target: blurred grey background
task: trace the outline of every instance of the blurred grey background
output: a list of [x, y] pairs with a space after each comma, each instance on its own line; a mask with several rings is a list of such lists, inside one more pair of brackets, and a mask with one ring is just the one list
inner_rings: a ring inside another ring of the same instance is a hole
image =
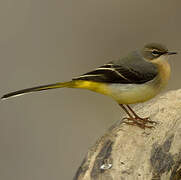
[[[2, 95], [8, 92], [38, 85], [69, 80], [73, 77], [86, 72], [111, 60], [125, 55], [130, 51], [140, 48], [146, 43], [151, 42], [159, 42], [167, 45], [169, 49], [180, 52], [181, 36], [181, 0], [175, 0], [140, 1], [126, 0], [35, 0], [1, 0], [0, 5], [0, 20], [1, 24], [0, 29], [0, 80], [1, 84], [0, 93]], [[110, 127], [112, 123], [121, 118], [122, 112], [118, 106], [111, 98], [84, 90], [70, 89], [60, 89], [32, 94], [4, 101], [0, 103], [0, 180], [67, 180], [72, 179], [88, 149], [96, 140], [100, 136]], [[172, 68], [172, 76], [167, 90], [181, 88], [180, 78], [181, 74], [180, 68], [181, 62], [181, 55], [179, 54], [170, 60]]]

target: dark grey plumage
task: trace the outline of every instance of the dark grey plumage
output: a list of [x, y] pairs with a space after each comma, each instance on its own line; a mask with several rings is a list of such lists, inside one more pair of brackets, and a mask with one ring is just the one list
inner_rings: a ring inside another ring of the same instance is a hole
[[98, 82], [109, 83], [113, 83], [130, 84], [128, 83], [135, 84], [141, 84], [149, 81], [155, 78], [158, 73], [158, 70], [155, 64], [152, 63], [143, 58], [142, 54], [139, 51], [135, 51], [131, 53], [126, 57], [118, 60], [112, 61], [92, 71], [73, 79], [74, 80], [85, 80]]

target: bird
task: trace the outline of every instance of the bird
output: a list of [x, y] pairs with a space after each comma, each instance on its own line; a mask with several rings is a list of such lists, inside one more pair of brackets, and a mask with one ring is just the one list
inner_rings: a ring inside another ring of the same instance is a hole
[[144, 118], [139, 116], [130, 106], [130, 104], [135, 104], [144, 102], [149, 100], [153, 98], [160, 93], [163, 88], [167, 85], [169, 80], [171, 71], [170, 66], [168, 62], [168, 58], [172, 55], [178, 54], [176, 52], [168, 51], [167, 47], [159, 43], [147, 43], [144, 47], [134, 51], [130, 52], [127, 56], [113, 60], [89, 72], [76, 77], [69, 81], [65, 82], [60, 82], [46, 85], [38, 86], [13, 92], [8, 93], [1, 97], [1, 99], [8, 99], [8, 98], [34, 92], [41, 91], [58, 88], [77, 88], [90, 90], [95, 92], [109, 96], [119, 104], [121, 108], [125, 111], [128, 117], [123, 118], [123, 122], [130, 125], [134, 125], [139, 127], [143, 129], [154, 127], [150, 124], [156, 123], [153, 121], [151, 121], [149, 117]]

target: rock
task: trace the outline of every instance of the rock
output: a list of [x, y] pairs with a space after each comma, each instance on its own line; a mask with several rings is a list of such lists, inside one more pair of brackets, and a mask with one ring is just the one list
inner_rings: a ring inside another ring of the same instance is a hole
[[93, 147], [89, 149], [87, 154], [75, 175], [74, 180], [181, 180], [181, 89], [168, 92], [152, 100], [145, 103], [139, 104], [133, 108], [141, 117], [145, 117], [150, 116], [150, 119], [157, 122], [152, 129], [145, 128], [145, 130], [135, 126], [128, 125], [119, 120], [99, 139]]

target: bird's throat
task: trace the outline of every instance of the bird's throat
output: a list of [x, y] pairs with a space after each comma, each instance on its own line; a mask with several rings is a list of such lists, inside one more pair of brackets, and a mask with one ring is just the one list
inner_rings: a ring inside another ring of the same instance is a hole
[[158, 69], [158, 73], [159, 71], [158, 75], [158, 79], [160, 82], [158, 83], [160, 87], [160, 88], [164, 88], [168, 83], [169, 78], [170, 80], [170, 71], [171, 73], [170, 64], [166, 61], [168, 60], [160, 60], [155, 62], [153, 62], [157, 65]]

